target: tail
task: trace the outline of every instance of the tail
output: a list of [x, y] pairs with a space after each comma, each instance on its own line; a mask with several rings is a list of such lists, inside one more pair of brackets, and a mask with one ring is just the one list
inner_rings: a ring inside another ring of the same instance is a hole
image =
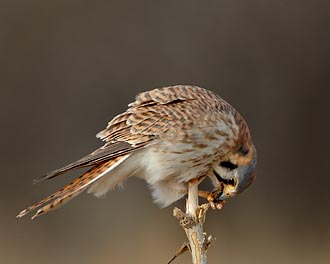
[[51, 211], [69, 201], [76, 196], [83, 192], [86, 188], [99, 179], [115, 168], [128, 158], [129, 155], [125, 155], [123, 156], [117, 157], [111, 160], [103, 162], [95, 166], [67, 185], [58, 191], [40, 201], [24, 210], [20, 212], [17, 216], [19, 219], [34, 210], [39, 209], [32, 218], [33, 219], [36, 217]]

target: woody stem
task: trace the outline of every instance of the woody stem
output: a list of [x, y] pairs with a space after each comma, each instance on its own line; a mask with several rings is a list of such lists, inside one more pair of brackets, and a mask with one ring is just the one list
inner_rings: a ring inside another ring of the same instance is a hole
[[205, 247], [205, 240], [207, 239], [203, 231], [203, 225], [204, 221], [199, 218], [198, 213], [199, 209], [198, 198], [199, 197], [198, 192], [198, 185], [199, 185], [198, 181], [192, 181], [188, 183], [188, 197], [186, 203], [186, 215], [191, 217], [195, 221], [195, 225], [185, 229], [186, 234], [188, 238], [190, 251], [191, 251], [192, 259], [193, 264], [207, 264], [207, 254], [206, 256], [207, 247]]

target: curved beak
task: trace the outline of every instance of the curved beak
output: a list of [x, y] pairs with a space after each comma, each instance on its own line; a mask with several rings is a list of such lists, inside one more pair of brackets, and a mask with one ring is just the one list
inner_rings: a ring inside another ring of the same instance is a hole
[[237, 190], [236, 189], [232, 189], [227, 185], [223, 185], [222, 193], [221, 194], [218, 199], [221, 200], [225, 200], [236, 195], [237, 194]]

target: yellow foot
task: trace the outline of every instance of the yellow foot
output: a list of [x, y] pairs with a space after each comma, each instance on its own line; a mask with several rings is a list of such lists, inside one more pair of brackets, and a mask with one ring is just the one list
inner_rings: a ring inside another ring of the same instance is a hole
[[225, 200], [219, 200], [218, 198], [220, 195], [219, 191], [210, 192], [206, 191], [199, 191], [199, 196], [205, 198], [209, 203], [212, 209], [221, 209], [226, 202]]

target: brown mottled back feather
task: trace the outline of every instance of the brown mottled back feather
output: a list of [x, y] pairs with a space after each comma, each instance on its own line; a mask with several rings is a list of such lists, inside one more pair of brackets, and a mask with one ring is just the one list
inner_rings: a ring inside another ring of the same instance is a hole
[[110, 121], [106, 129], [100, 132], [98, 136], [107, 142], [124, 141], [134, 144], [147, 144], [153, 139], [161, 137], [162, 135], [171, 131], [179, 133], [187, 129], [191, 129], [195, 125], [201, 120], [201, 114], [208, 114], [215, 111], [222, 112], [226, 112], [234, 110], [231, 106], [217, 95], [205, 89], [195, 86], [191, 86], [177, 85], [179, 86], [164, 87], [141, 93], [137, 96], [135, 102], [131, 103], [125, 113], [120, 114]]

